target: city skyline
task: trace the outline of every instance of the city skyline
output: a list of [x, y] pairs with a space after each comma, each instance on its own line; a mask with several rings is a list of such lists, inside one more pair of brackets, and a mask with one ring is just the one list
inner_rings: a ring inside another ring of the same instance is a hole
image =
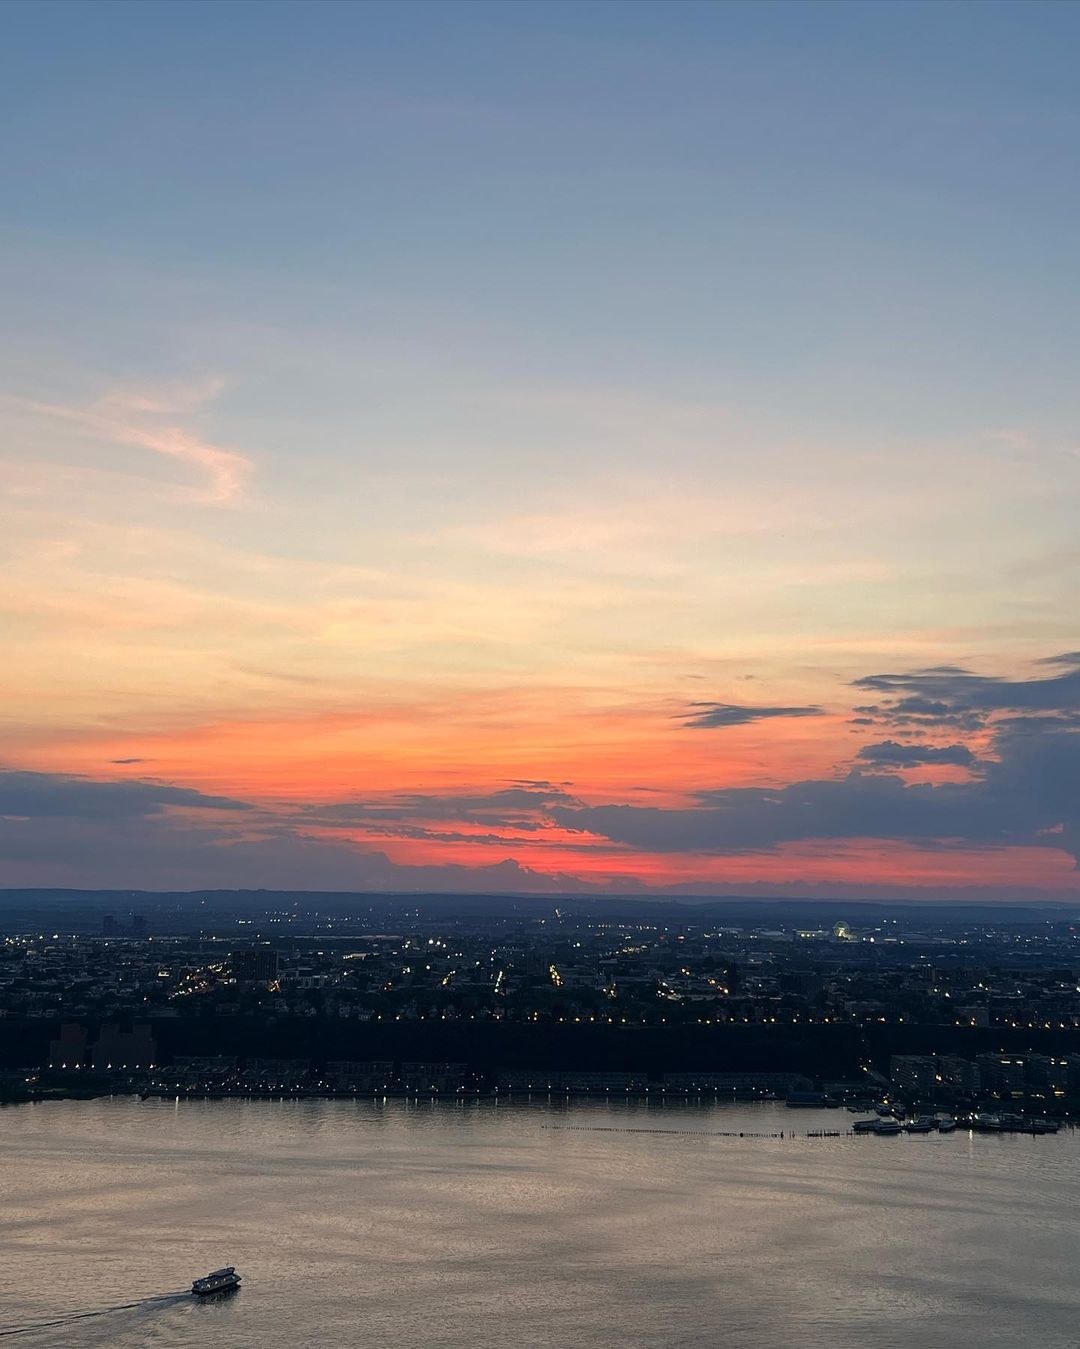
[[168, 3], [8, 5], [3, 276], [4, 712], [0, 759], [0, 885], [162, 889], [235, 888], [1045, 899], [1080, 898], [1080, 628], [1077, 396], [1077, 9], [1049, 4], [466, 4], [201, 6]]

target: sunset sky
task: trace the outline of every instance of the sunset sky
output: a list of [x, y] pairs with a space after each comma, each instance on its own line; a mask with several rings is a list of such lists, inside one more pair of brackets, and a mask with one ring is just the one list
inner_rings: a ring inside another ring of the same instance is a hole
[[439, 3], [36, 3], [3, 6], [0, 452], [3, 667], [0, 733], [0, 885], [882, 896], [1080, 898], [1080, 107], [1080, 6], [1054, 3]]

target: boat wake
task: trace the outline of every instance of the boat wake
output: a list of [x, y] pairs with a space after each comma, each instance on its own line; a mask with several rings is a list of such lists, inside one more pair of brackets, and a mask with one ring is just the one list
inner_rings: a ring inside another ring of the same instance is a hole
[[101, 1308], [70, 1312], [58, 1318], [10, 1328], [0, 1328], [0, 1338], [29, 1334], [49, 1329], [66, 1326], [80, 1321], [107, 1316], [123, 1311], [178, 1301], [190, 1296], [188, 1290], [180, 1290], [172, 1293], [149, 1297], [123, 1304], [117, 1304]]

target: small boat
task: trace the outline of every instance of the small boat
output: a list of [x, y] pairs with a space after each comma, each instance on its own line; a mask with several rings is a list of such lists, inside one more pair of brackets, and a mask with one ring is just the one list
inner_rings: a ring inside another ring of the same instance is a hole
[[945, 1133], [954, 1131], [957, 1127], [957, 1122], [952, 1116], [942, 1116], [938, 1118], [937, 1126], [940, 1133]]
[[893, 1136], [900, 1135], [902, 1131], [902, 1127], [899, 1121], [894, 1118], [882, 1118], [876, 1121], [873, 1132], [878, 1136]]
[[903, 1126], [904, 1130], [909, 1133], [930, 1133], [935, 1127], [934, 1121], [921, 1117], [916, 1119], [909, 1121]]
[[230, 1266], [212, 1272], [204, 1277], [193, 1280], [191, 1292], [199, 1297], [229, 1291], [239, 1287], [242, 1277], [236, 1273], [234, 1267]]
[[853, 1132], [861, 1134], [866, 1133], [871, 1133], [876, 1131], [880, 1121], [875, 1118], [865, 1118], [853, 1121], [852, 1126]]
[[1038, 1118], [1031, 1121], [1031, 1125], [1032, 1133], [1040, 1135], [1051, 1134], [1056, 1134], [1059, 1130], [1059, 1123], [1054, 1120], [1042, 1118]]

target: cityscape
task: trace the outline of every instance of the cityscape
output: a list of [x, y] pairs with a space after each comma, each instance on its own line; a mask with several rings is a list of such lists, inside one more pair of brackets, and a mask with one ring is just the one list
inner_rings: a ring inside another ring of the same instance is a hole
[[112, 1092], [206, 1096], [588, 1094], [785, 1100], [793, 1104], [923, 1104], [970, 1111], [1003, 1101], [1022, 1113], [1067, 1118], [1080, 1112], [1080, 920], [1065, 914], [1021, 921], [980, 910], [971, 918], [929, 906], [899, 917], [856, 905], [811, 906], [799, 922], [716, 905], [703, 913], [686, 906], [661, 918], [634, 912], [634, 903], [590, 913], [590, 904], [493, 902], [484, 916], [473, 905], [388, 899], [373, 904], [295, 895], [256, 910], [251, 896], [192, 901], [186, 910], [149, 895], [142, 910], [83, 912], [98, 931], [5, 932], [0, 945], [0, 1014], [4, 1029], [3, 1089], [10, 1099]]

